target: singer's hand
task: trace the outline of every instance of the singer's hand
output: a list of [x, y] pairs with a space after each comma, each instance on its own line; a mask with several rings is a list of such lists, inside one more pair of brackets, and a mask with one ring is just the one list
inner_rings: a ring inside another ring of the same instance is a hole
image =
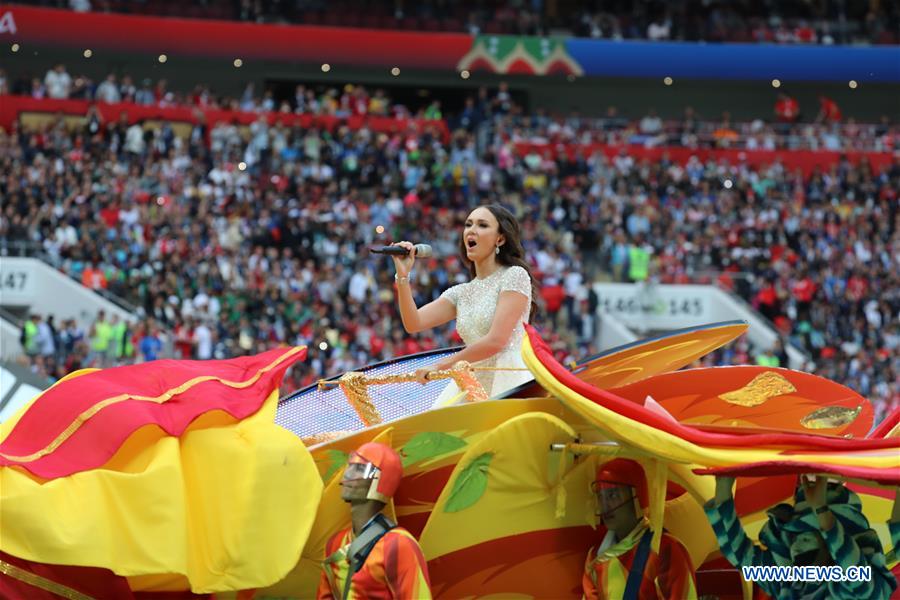
[[415, 260], [415, 247], [410, 241], [400, 241], [391, 245], [403, 247], [408, 250], [409, 254], [404, 257], [392, 256], [396, 271], [398, 277], [408, 277], [412, 270]]
[[429, 381], [429, 376], [432, 372], [436, 370], [434, 366], [428, 366], [416, 370], [415, 375], [416, 381], [423, 385], [427, 384], [430, 380]]

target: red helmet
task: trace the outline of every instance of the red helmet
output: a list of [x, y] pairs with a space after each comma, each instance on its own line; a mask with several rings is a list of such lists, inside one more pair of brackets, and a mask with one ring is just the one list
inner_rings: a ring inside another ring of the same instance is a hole
[[641, 508], [647, 508], [649, 504], [648, 488], [644, 469], [639, 463], [633, 460], [620, 458], [609, 461], [599, 466], [597, 470], [594, 485], [617, 486], [624, 486], [633, 488]]
[[371, 465], [372, 469], [365, 474], [364, 478], [373, 480], [367, 496], [368, 499], [376, 500], [387, 503], [395, 493], [402, 477], [402, 462], [400, 456], [394, 449], [387, 445], [375, 442], [369, 442], [361, 446], [349, 456], [348, 464], [358, 464]]

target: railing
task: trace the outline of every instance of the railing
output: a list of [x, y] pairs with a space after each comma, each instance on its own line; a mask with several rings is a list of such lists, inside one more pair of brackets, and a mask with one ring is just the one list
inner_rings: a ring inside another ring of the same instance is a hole
[[[59, 272], [76, 281], [79, 281], [63, 268], [63, 261], [45, 252], [40, 243], [28, 240], [16, 240], [0, 239], [0, 256], [36, 258], [46, 263]], [[141, 315], [144, 311], [139, 307], [129, 302], [123, 298], [104, 289], [93, 289], [94, 292], [123, 310], [135, 315]]]
[[377, 115], [292, 113], [280, 112], [252, 112], [197, 106], [170, 106], [144, 105], [133, 103], [110, 103], [73, 99], [40, 99], [18, 95], [0, 95], [0, 127], [10, 129], [22, 113], [41, 113], [52, 115], [86, 116], [91, 106], [96, 108], [104, 122], [111, 123], [125, 118], [129, 124], [141, 121], [161, 121], [187, 123], [203, 122], [211, 128], [220, 123], [247, 126], [264, 117], [271, 126], [280, 123], [288, 127], [298, 126], [307, 129], [320, 129], [330, 131], [346, 126], [355, 131], [365, 128], [377, 133], [392, 134], [431, 130], [445, 142], [449, 141], [449, 130], [444, 119], [430, 120]]
[[14, 314], [10, 311], [0, 306], [0, 317], [16, 327], [21, 329], [24, 324], [24, 320]]
[[40, 243], [28, 240], [11, 240], [4, 238], [0, 238], [0, 256], [21, 257], [35, 257], [44, 251]]

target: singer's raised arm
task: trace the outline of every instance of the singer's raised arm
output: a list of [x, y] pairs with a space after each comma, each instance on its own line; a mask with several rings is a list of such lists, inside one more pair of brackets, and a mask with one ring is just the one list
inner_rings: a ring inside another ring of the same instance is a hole
[[395, 265], [397, 276], [396, 283], [398, 306], [404, 328], [407, 333], [417, 333], [446, 323], [456, 318], [456, 307], [449, 301], [444, 298], [440, 298], [427, 304], [421, 308], [417, 307], [411, 291], [409, 279], [416, 257], [416, 248], [409, 241], [402, 241], [392, 245], [404, 248], [409, 252], [406, 256], [391, 256]]
[[406, 332], [411, 334], [416, 333], [442, 325], [456, 318], [456, 310], [452, 303], [443, 298], [439, 298], [420, 308], [416, 306], [409, 284], [398, 283], [397, 288], [398, 302], [402, 323]]

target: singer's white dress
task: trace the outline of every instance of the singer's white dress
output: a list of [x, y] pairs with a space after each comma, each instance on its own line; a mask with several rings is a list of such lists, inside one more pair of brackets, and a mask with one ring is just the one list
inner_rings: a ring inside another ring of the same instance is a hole
[[[460, 336], [467, 345], [472, 344], [488, 334], [492, 324], [501, 291], [513, 291], [528, 297], [528, 304], [513, 330], [507, 345], [498, 353], [473, 365], [481, 367], [510, 367], [514, 369], [524, 369], [525, 365], [520, 352], [521, 343], [525, 334], [523, 323], [528, 322], [532, 291], [530, 278], [526, 270], [519, 266], [498, 268], [494, 273], [482, 279], [475, 278], [468, 282], [456, 285], [447, 290], [441, 295], [456, 306], [456, 327]], [[528, 370], [492, 371], [476, 371], [476, 376], [490, 397], [495, 397], [534, 378]], [[434, 407], [465, 402], [465, 399], [452, 379], [434, 403]]]

